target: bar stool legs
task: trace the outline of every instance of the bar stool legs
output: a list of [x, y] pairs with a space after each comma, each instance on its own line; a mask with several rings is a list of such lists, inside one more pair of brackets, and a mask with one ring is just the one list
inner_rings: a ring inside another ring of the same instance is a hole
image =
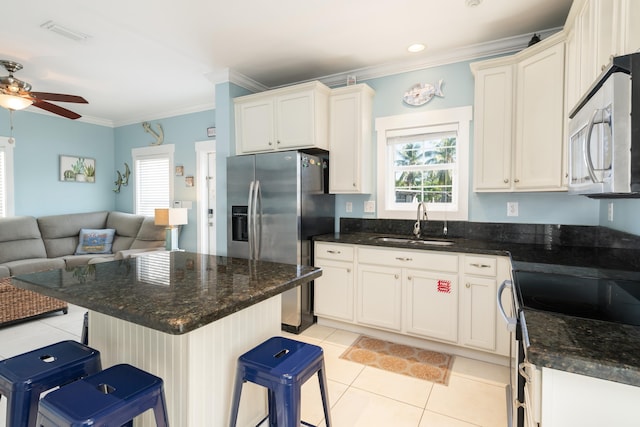
[[268, 388], [269, 427], [298, 427], [300, 423], [309, 426], [311, 425], [301, 420], [300, 407], [302, 385], [311, 377], [317, 374], [321, 393], [326, 426], [331, 427], [331, 422], [328, 397], [328, 392], [322, 348], [282, 337], [273, 337], [249, 351], [239, 357], [233, 394], [229, 427], [235, 427], [236, 425], [243, 383], [248, 381]]

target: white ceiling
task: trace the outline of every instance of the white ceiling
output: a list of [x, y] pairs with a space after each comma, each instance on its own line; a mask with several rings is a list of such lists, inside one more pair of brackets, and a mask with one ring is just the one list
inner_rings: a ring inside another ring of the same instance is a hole
[[[0, 58], [22, 62], [24, 69], [16, 73], [16, 77], [32, 84], [34, 91], [81, 95], [89, 101], [89, 105], [57, 103], [83, 115], [85, 120], [115, 126], [183, 113], [213, 108], [215, 83], [229, 80], [227, 76], [240, 74], [255, 82], [254, 87], [270, 88], [328, 76], [340, 77], [350, 71], [358, 77], [375, 67], [391, 73], [407, 64], [426, 63], [462, 48], [477, 47], [492, 41], [522, 36], [563, 26], [572, 0], [484, 0], [478, 7], [467, 7], [464, 0], [137, 0], [15, 0], [3, 2], [0, 32]], [[69, 29], [90, 36], [86, 41], [76, 42], [44, 29], [40, 25], [51, 20]], [[416, 42], [426, 43], [427, 49], [417, 54], [407, 53], [406, 46]], [[7, 75], [0, 67], [0, 75]]]

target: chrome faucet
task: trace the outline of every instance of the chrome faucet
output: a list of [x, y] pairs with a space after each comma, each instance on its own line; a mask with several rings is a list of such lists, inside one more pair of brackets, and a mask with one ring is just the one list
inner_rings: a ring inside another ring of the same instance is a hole
[[424, 220], [428, 220], [427, 210], [427, 206], [425, 202], [420, 202], [417, 207], [417, 220], [415, 224], [414, 225], [413, 233], [416, 238], [420, 238], [421, 236], [421, 211], [422, 209], [422, 214], [424, 218]]

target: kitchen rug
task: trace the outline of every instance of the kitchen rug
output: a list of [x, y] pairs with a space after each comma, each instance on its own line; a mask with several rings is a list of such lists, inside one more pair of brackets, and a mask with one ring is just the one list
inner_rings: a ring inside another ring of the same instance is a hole
[[385, 341], [365, 336], [360, 336], [340, 357], [340, 358], [369, 366], [441, 384], [447, 385], [453, 359], [452, 355]]

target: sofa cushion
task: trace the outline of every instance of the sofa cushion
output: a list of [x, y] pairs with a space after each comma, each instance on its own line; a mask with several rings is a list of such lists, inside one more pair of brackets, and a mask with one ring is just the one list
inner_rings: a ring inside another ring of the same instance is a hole
[[36, 219], [30, 216], [18, 216], [12, 217], [0, 218], [0, 263], [3, 264], [10, 261], [35, 258], [46, 258], [47, 255]]
[[85, 255], [72, 255], [63, 257], [64, 259], [66, 268], [72, 268], [86, 265], [91, 264], [93, 260], [103, 260], [110, 261], [114, 259], [114, 254], [87, 254]]
[[110, 254], [112, 251], [112, 246], [115, 233], [115, 229], [86, 229], [82, 228], [79, 234], [79, 242], [74, 255], [97, 254]]
[[135, 239], [131, 244], [130, 249], [144, 249], [161, 247], [165, 247], [166, 231], [164, 226], [156, 226], [153, 217], [145, 217]]
[[106, 226], [108, 212], [106, 211], [73, 214], [46, 216], [38, 218], [38, 222], [46, 250], [46, 254], [50, 258], [60, 257], [74, 254], [78, 245], [79, 239], [79, 233], [82, 228], [95, 229], [114, 228]]
[[106, 223], [107, 228], [112, 228], [116, 230], [116, 235], [113, 242], [112, 252], [115, 253], [119, 251], [129, 249], [135, 238], [145, 217], [144, 216], [121, 212], [115, 211], [110, 211]]
[[40, 258], [36, 259], [25, 259], [8, 262], [3, 264], [4, 266], [9, 268], [11, 276], [55, 269], [61, 269], [65, 267], [65, 261], [61, 258]]
[[0, 265], [0, 278], [8, 277], [10, 276], [10, 272], [9, 268], [3, 265]]

